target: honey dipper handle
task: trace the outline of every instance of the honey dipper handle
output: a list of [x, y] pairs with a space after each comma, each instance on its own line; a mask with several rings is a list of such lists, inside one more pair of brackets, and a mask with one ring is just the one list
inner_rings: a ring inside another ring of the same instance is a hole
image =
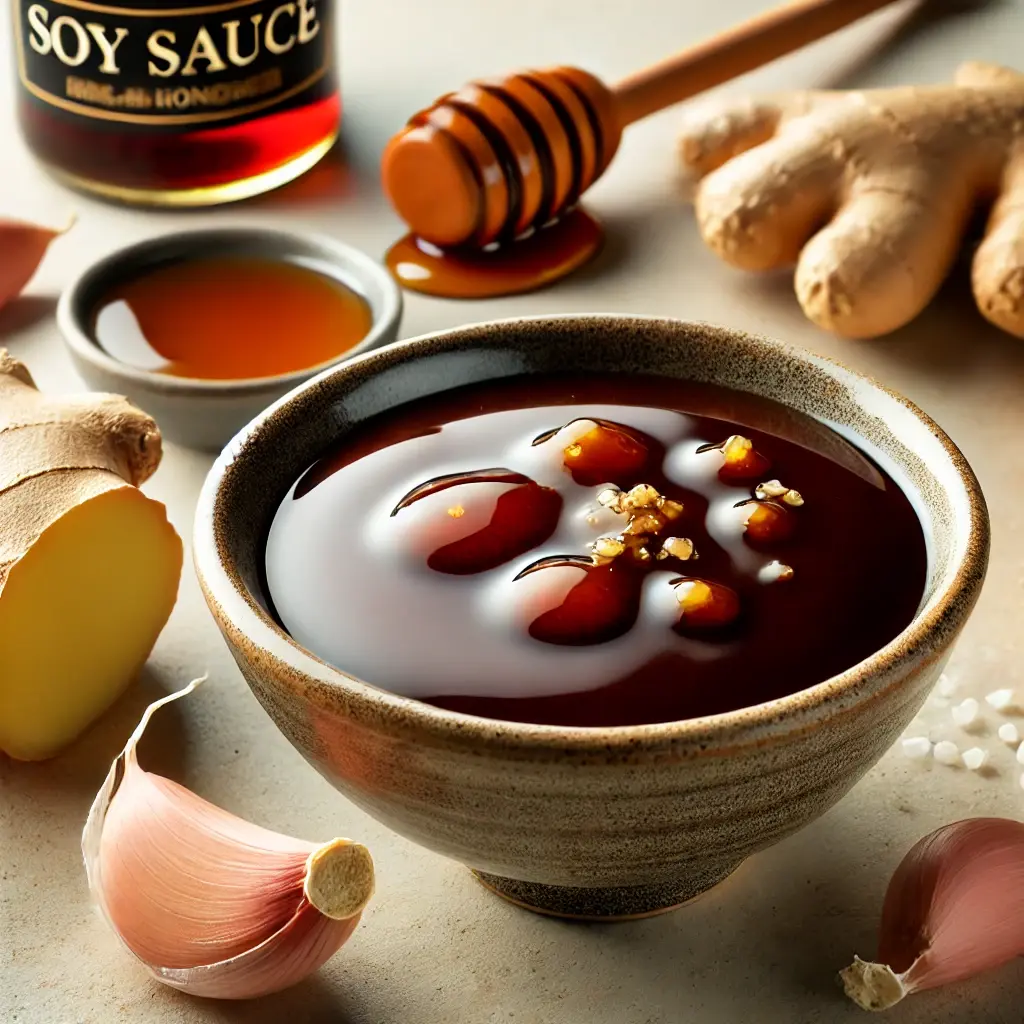
[[895, 0], [795, 0], [779, 7], [769, 10], [617, 83], [613, 88], [622, 127], [691, 96], [736, 77], [825, 36], [889, 4]]

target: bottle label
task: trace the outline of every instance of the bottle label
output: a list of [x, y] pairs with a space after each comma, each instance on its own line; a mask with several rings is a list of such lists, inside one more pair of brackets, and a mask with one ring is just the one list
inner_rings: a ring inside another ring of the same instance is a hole
[[284, 104], [306, 91], [328, 73], [332, 52], [329, 7], [334, 0], [230, 0], [198, 6], [173, 6], [169, 0], [149, 0], [151, 7], [123, 5], [114, 0], [13, 0], [18, 66], [22, 85], [41, 101], [74, 114], [101, 120], [149, 126], [202, 125], [220, 126]]

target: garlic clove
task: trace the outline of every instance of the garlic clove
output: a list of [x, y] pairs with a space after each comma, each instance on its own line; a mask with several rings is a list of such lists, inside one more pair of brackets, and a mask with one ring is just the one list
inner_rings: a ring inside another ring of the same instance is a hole
[[64, 229], [53, 229], [25, 222], [4, 219], [0, 219], [0, 307], [19, 295], [34, 275], [53, 240], [70, 229], [74, 222], [74, 218]]
[[839, 974], [847, 995], [865, 1010], [885, 1010], [909, 994], [965, 979], [1024, 955], [1024, 824], [1004, 818], [973, 818], [947, 825], [920, 840], [906, 855], [890, 881], [883, 907], [877, 964], [857, 959]]
[[373, 891], [373, 867], [369, 852], [361, 845], [342, 838], [320, 845], [294, 839], [251, 824], [207, 802], [176, 783], [143, 770], [137, 763], [136, 746], [155, 710], [193, 691], [200, 680], [150, 706], [109, 774], [92, 807], [83, 836], [83, 851], [91, 890], [101, 910], [123, 943], [160, 981], [197, 995], [221, 998], [253, 998], [294, 984], [325, 963], [351, 935]]

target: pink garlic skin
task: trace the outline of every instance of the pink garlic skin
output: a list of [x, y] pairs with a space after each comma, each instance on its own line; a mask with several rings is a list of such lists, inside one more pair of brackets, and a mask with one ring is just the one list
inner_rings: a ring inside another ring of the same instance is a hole
[[34, 275], [51, 242], [66, 229], [56, 230], [27, 223], [0, 218], [0, 308], [19, 295]]
[[[307, 859], [317, 845], [265, 830], [218, 808], [173, 781], [148, 773], [129, 759], [119, 791], [107, 813], [99, 852], [107, 914], [132, 951], [156, 970], [163, 981], [197, 995], [221, 998], [253, 998], [289, 987], [319, 968], [345, 943], [359, 922], [360, 915], [340, 921], [325, 917], [301, 894]], [[132, 883], [133, 878], [143, 878], [166, 855], [180, 872], [182, 862], [194, 861], [196, 880], [210, 896], [210, 916], [198, 914], [194, 894], [182, 892], [179, 907], [150, 899], [150, 892]], [[201, 846], [178, 841], [171, 852], [167, 823], [190, 811], [201, 824], [204, 834]], [[209, 970], [211, 947], [216, 947], [221, 960], [235, 959], [232, 965]], [[227, 875], [208, 866], [234, 863], [239, 876]], [[283, 962], [278, 949], [301, 950]], [[129, 827], [137, 839], [131, 843], [119, 841]], [[226, 934], [236, 939], [232, 948], [223, 945]], [[225, 918], [224, 906], [232, 906], [234, 913]], [[139, 842], [140, 834], [152, 842]]]
[[351, 937], [374, 890], [372, 859], [363, 845], [340, 837], [318, 845], [276, 833], [234, 816], [172, 781], [142, 770], [137, 762], [136, 747], [156, 710], [193, 692], [205, 676], [151, 704], [109, 772], [92, 805], [82, 835], [82, 850], [90, 889], [97, 906], [122, 943], [157, 980], [193, 995], [224, 999], [250, 999], [288, 988], [322, 966]]
[[[327, 918], [304, 900], [290, 922], [261, 945], [231, 960], [212, 966], [203, 966], [182, 970], [153, 970], [163, 983], [200, 997], [235, 1000], [257, 998], [290, 988], [323, 966], [346, 942], [358, 924], [360, 915], [339, 922]], [[291, 951], [301, 947], [301, 955], [282, 959], [281, 950]]]
[[971, 977], [1024, 954], [1024, 823], [1002, 818], [973, 818], [946, 825], [919, 841], [907, 854], [890, 880], [883, 907], [877, 960], [895, 971], [907, 992], [934, 988]]

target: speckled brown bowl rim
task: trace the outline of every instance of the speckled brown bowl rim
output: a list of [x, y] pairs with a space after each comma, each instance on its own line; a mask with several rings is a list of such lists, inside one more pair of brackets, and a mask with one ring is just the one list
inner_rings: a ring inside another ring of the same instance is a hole
[[[609, 758], [718, 756], [740, 746], [772, 744], [798, 732], [819, 728], [833, 718], [878, 699], [903, 682], [909, 669], [935, 659], [968, 618], [984, 581], [991, 536], [986, 503], [976, 477], [959, 449], [932, 419], [906, 398], [839, 362], [796, 347], [711, 323], [625, 314], [568, 314], [561, 316], [516, 317], [439, 331], [384, 346], [306, 382], [261, 413], [228, 444], [209, 472], [197, 506], [193, 550], [196, 569], [204, 594], [223, 631], [260, 648], [260, 660], [276, 663], [290, 682], [281, 686], [293, 689], [297, 677], [307, 689], [325, 686], [344, 691], [346, 714], [370, 726], [440, 746], [510, 756], [574, 755], [608, 762]], [[379, 688], [326, 663], [292, 640], [253, 598], [233, 567], [224, 564], [226, 523], [220, 522], [219, 502], [225, 488], [231, 487], [232, 465], [241, 454], [259, 442], [265, 425], [282, 409], [340, 375], [395, 365], [426, 345], [457, 348], [477, 341], [493, 347], [495, 332], [527, 322], [533, 329], [565, 327], [566, 321], [605, 330], [640, 323], [659, 329], [713, 333], [725, 344], [810, 363], [840, 383], [844, 374], [900, 403], [940, 442], [961, 484], [969, 513], [969, 530], [956, 571], [945, 570], [935, 582], [935, 591], [905, 630], [876, 653], [851, 668], [807, 689], [739, 710], [674, 722], [634, 726], [585, 728], [505, 722], [443, 709]]]
[[[381, 345], [382, 340], [397, 333], [403, 310], [402, 292], [384, 266], [356, 247], [324, 234], [258, 225], [228, 224], [167, 231], [115, 249], [80, 270], [59, 296], [56, 313], [58, 325], [67, 348], [78, 357], [110, 375], [155, 392], [174, 397], [241, 397], [280, 394]], [[134, 260], [147, 260], [165, 250], [188, 252], [202, 260], [211, 242], [247, 245], [249, 253], [259, 256], [269, 249], [293, 248], [295, 256], [306, 256], [332, 268], [334, 278], [359, 293], [371, 306], [372, 320], [369, 332], [352, 347], [311, 367], [260, 377], [232, 379], [213, 379], [173, 376], [136, 367], [108, 355], [96, 341], [81, 309], [87, 296], [101, 288], [105, 280], [121, 281]], [[367, 295], [367, 289], [380, 292], [380, 309]]]

